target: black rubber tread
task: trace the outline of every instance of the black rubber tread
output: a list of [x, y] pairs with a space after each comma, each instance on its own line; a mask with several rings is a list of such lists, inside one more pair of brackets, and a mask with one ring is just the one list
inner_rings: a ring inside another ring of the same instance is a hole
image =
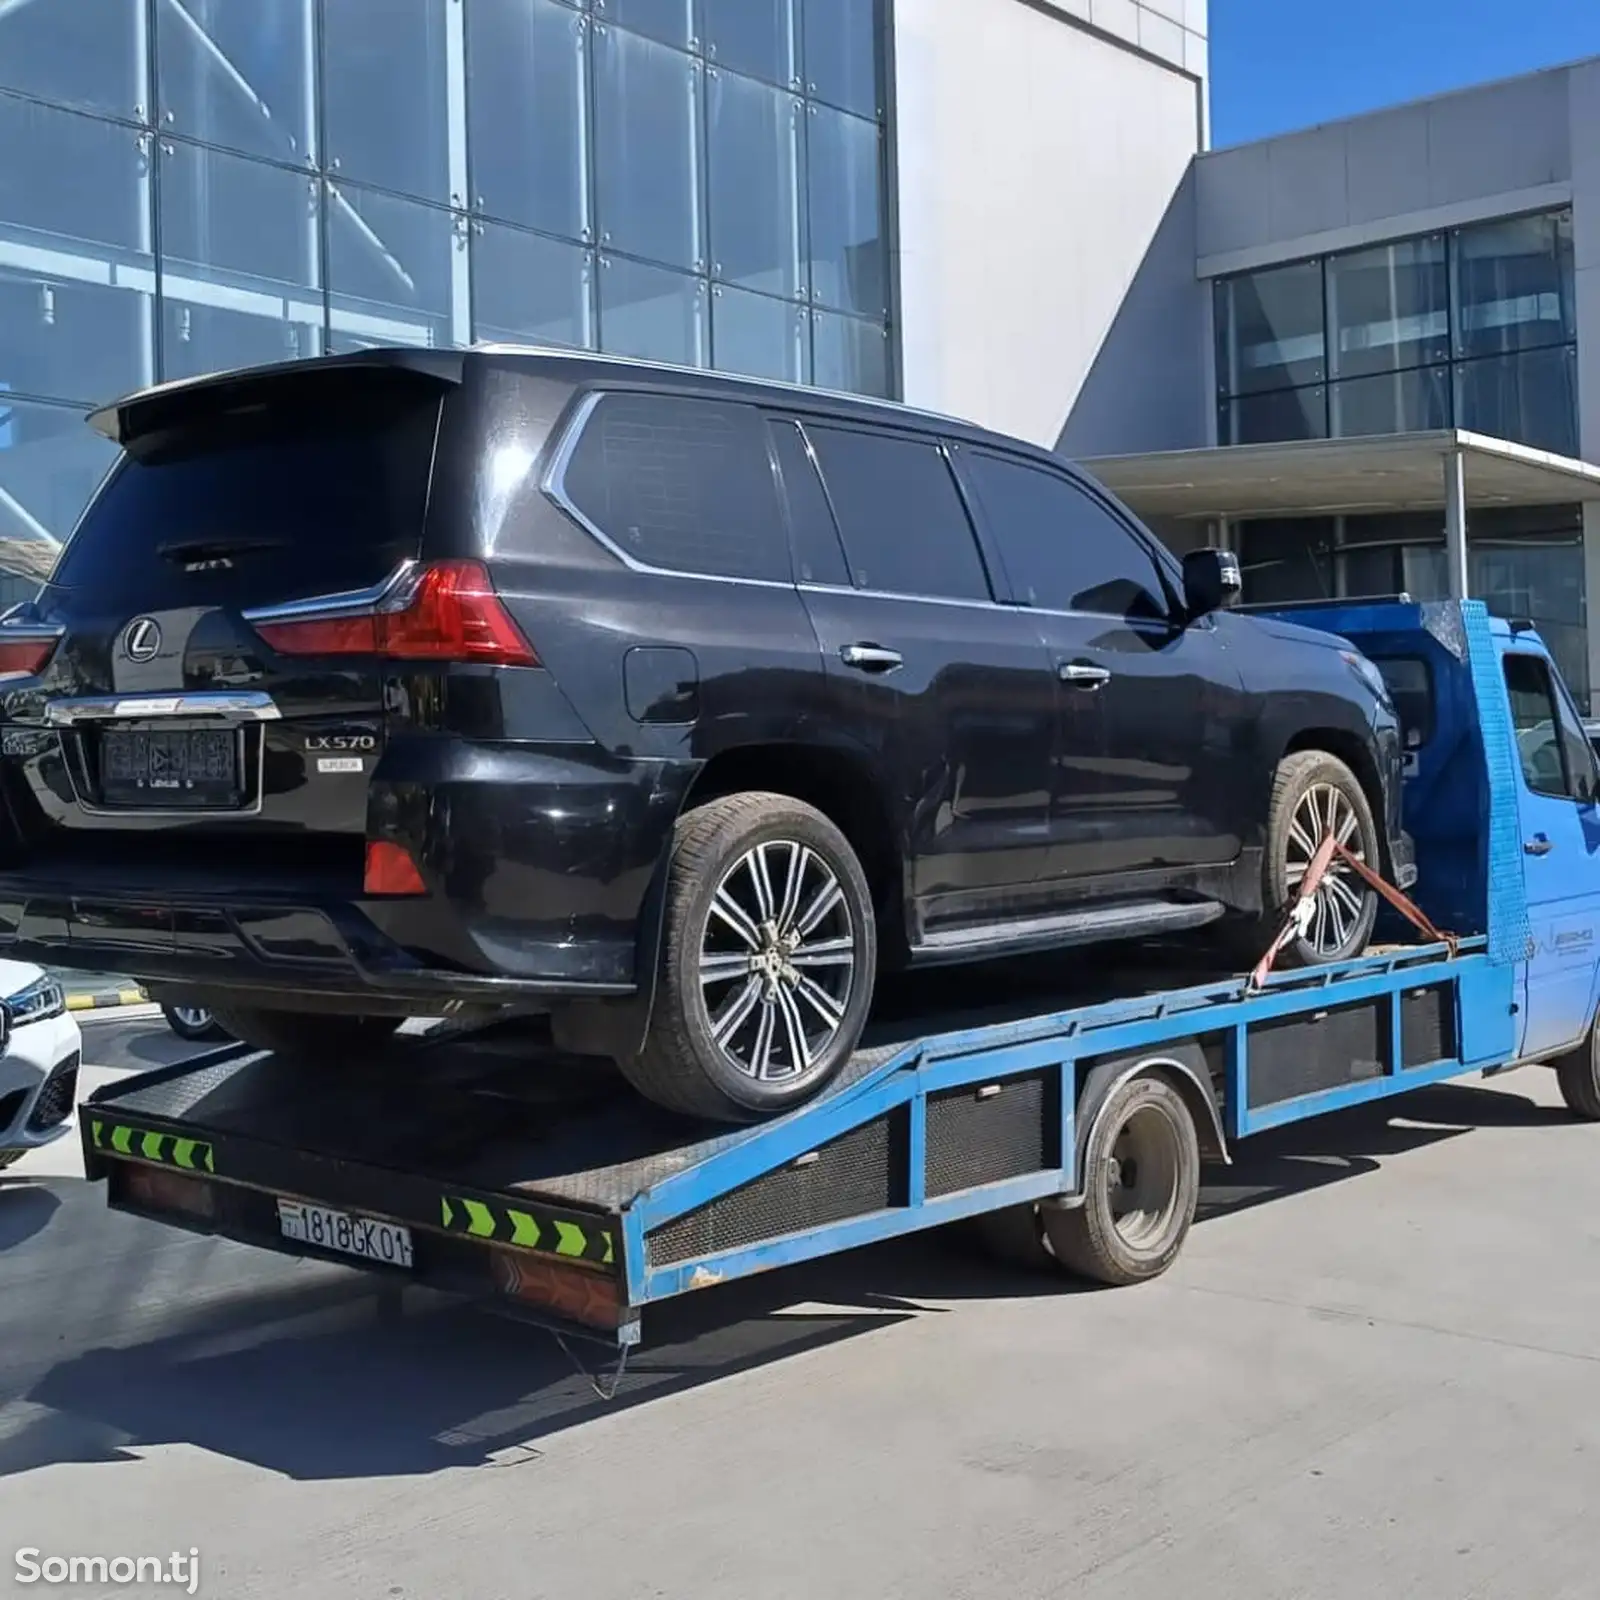
[[[714, 799], [677, 819], [669, 867], [655, 1006], [642, 1052], [616, 1063], [633, 1086], [648, 1099], [670, 1111], [706, 1120], [745, 1123], [790, 1110], [819, 1093], [847, 1062], [867, 1018], [875, 975], [877, 944], [872, 895], [860, 863], [842, 832], [822, 812], [788, 795], [755, 790]], [[697, 972], [703, 920], [694, 891], [719, 880], [728, 860], [760, 840], [758, 836], [790, 837], [798, 829], [813, 848], [822, 844], [851, 901], [851, 914], [864, 936], [858, 955], [856, 984], [841, 1032], [820, 1066], [797, 1080], [760, 1093], [753, 1083], [735, 1081], [731, 1068], [719, 1082], [715, 1060], [696, 1043], [702, 1024], [690, 1001], [686, 977], [693, 978], [695, 1003], [700, 999]], [[691, 975], [681, 971], [685, 957], [695, 970]]]
[[[1366, 793], [1347, 763], [1322, 750], [1302, 750], [1285, 757], [1276, 770], [1269, 806], [1262, 865], [1262, 915], [1239, 929], [1239, 957], [1250, 965], [1260, 958], [1282, 927], [1291, 899], [1286, 880], [1286, 847], [1289, 824], [1298, 801], [1315, 781], [1337, 783], [1355, 807], [1366, 861], [1377, 871], [1381, 862], [1381, 843]], [[1313, 966], [1360, 955], [1370, 941], [1378, 910], [1378, 896], [1362, 885], [1366, 906], [1355, 937], [1351, 940], [1346, 954], [1324, 959], [1303, 939], [1292, 940], [1279, 954], [1275, 965], [1281, 969]]]
[[[1199, 1145], [1193, 1119], [1181, 1094], [1166, 1078], [1153, 1074], [1132, 1079], [1112, 1093], [1095, 1122], [1084, 1158], [1084, 1203], [1070, 1208], [1046, 1205], [1039, 1209], [1047, 1244], [1062, 1268], [1078, 1277], [1110, 1286], [1128, 1286], [1161, 1276], [1176, 1258], [1189, 1232], [1198, 1202], [1200, 1183]], [[1157, 1250], [1137, 1251], [1129, 1247], [1117, 1232], [1102, 1171], [1113, 1150], [1119, 1131], [1135, 1110], [1154, 1101], [1171, 1117], [1179, 1138], [1178, 1203], [1168, 1235]]]
[[403, 1019], [395, 1017], [296, 1012], [278, 1009], [230, 1006], [210, 1009], [214, 1022], [228, 1035], [255, 1048], [268, 1050], [287, 1059], [331, 1059], [335, 1064], [342, 1055], [370, 1053], [391, 1038]]
[[982, 1214], [971, 1221], [970, 1237], [983, 1253], [995, 1261], [1020, 1270], [1039, 1273], [1060, 1273], [1061, 1267], [1045, 1239], [1039, 1206], [1029, 1202]]
[[1554, 1061], [1558, 1086], [1564, 1102], [1573, 1115], [1585, 1121], [1600, 1121], [1600, 1062], [1596, 1058], [1596, 1052], [1600, 1047], [1600, 1030], [1592, 1030], [1589, 1038], [1582, 1044]]
[[169, 1027], [178, 1037], [190, 1042], [221, 1040], [228, 1036], [225, 1030], [217, 1023], [215, 1015], [209, 1008], [205, 1008], [208, 1020], [205, 1026], [196, 1029], [176, 1016], [177, 1008], [170, 1004], [161, 1004], [163, 1017]]

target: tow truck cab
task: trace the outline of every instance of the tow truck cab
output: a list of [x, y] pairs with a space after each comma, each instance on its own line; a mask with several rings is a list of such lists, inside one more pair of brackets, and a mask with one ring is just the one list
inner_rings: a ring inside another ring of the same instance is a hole
[[[1503, 959], [1518, 963], [1514, 1055], [1519, 1059], [1550, 1057], [1583, 1040], [1595, 1015], [1600, 951], [1600, 763], [1572, 695], [1533, 625], [1488, 617], [1494, 672], [1481, 651], [1475, 664], [1467, 647], [1466, 615], [1459, 604], [1401, 601], [1323, 603], [1285, 613], [1342, 636], [1375, 663], [1391, 690], [1406, 749], [1403, 821], [1417, 849], [1418, 883], [1412, 895], [1439, 927], [1471, 933], [1487, 928]], [[1491, 870], [1491, 862], [1521, 859], [1521, 875]], [[1511, 806], [1491, 807], [1490, 787], [1516, 798]]]

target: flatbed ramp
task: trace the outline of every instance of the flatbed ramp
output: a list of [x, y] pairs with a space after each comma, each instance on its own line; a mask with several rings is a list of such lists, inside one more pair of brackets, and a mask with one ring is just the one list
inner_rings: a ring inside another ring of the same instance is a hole
[[1238, 975], [1200, 975], [1172, 951], [1137, 969], [1078, 963], [1076, 982], [1063, 985], [1061, 960], [942, 977], [936, 1014], [922, 985], [897, 1008], [892, 994], [838, 1084], [823, 1099], [761, 1126], [732, 1129], [689, 1124], [644, 1102], [608, 1068], [547, 1052], [537, 1061], [516, 1031], [406, 1039], [373, 1060], [294, 1063], [234, 1046], [108, 1087], [82, 1106], [81, 1131], [89, 1176], [107, 1178], [112, 1206], [281, 1251], [360, 1263], [473, 1297], [564, 1330], [629, 1345], [639, 1340], [642, 1308], [663, 1298], [799, 1260], [1025, 1203], [1081, 1203], [1083, 1156], [1096, 1113], [1122, 1081], [1155, 1065], [1185, 1098], [1203, 1155], [1226, 1160], [1229, 1141], [1266, 1127], [1421, 1085], [1504, 1057], [1505, 970], [1468, 944], [1399, 948], [1340, 966], [1274, 978], [1256, 993]]

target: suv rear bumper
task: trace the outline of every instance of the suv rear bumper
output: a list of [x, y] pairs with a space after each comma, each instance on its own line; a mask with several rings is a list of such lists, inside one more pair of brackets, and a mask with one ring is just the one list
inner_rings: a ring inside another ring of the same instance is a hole
[[284, 899], [170, 900], [146, 894], [91, 895], [10, 875], [0, 879], [0, 952], [42, 964], [124, 972], [138, 979], [187, 989], [308, 995], [426, 1013], [461, 1003], [517, 1005], [550, 997], [632, 994], [635, 945], [630, 937], [545, 947], [537, 941], [518, 940], [517, 972], [496, 971], [472, 941], [478, 970], [428, 958], [440, 945], [458, 945], [464, 932], [448, 909], [430, 900], [323, 902]]
[[531, 1006], [551, 998], [629, 996], [654, 952], [639, 935], [692, 766], [681, 763], [616, 761], [589, 747], [478, 746], [426, 740], [386, 767], [369, 795], [369, 831], [404, 848], [421, 868], [426, 894], [366, 898], [359, 883], [361, 839], [353, 836], [350, 868], [301, 869], [252, 864], [251, 840], [240, 838], [235, 869], [118, 859], [114, 864], [56, 856], [0, 873], [0, 952], [49, 965], [116, 971], [160, 986], [290, 1006], [289, 996], [315, 997], [315, 1008], [439, 1014], [459, 1004]]

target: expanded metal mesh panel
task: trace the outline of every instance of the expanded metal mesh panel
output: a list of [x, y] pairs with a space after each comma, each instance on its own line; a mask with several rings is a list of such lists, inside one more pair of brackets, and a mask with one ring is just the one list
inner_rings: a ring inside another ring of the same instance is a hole
[[1054, 1072], [1005, 1079], [994, 1085], [953, 1089], [928, 1096], [926, 1108], [925, 1193], [931, 1198], [1059, 1166], [1054, 1156], [1059, 1120]]
[[1388, 997], [1262, 1023], [1250, 1028], [1247, 1103], [1252, 1110], [1381, 1076], [1388, 1051]]
[[652, 1265], [665, 1265], [699, 1256], [719, 1253], [889, 1208], [899, 1201], [897, 1174], [903, 1166], [904, 1112], [898, 1112], [861, 1127], [793, 1163], [727, 1194], [647, 1234], [647, 1250]]
[[60, 1125], [71, 1114], [75, 1104], [80, 1061], [80, 1054], [75, 1052], [51, 1072], [41, 1088], [27, 1122], [27, 1132], [42, 1133]]
[[1401, 1065], [1403, 1069], [1415, 1068], [1456, 1057], [1454, 990], [1451, 984], [1440, 984], [1406, 992], [1401, 995]]

